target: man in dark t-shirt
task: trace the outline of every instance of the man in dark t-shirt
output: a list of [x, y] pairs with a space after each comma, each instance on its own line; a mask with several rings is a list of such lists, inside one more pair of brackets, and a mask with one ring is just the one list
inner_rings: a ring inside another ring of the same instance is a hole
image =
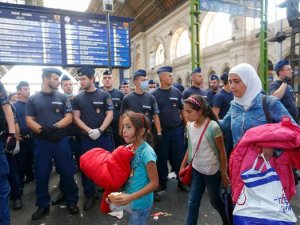
[[212, 106], [214, 97], [219, 90], [221, 88], [219, 87], [220, 81], [218, 76], [214, 74], [215, 75], [211, 75], [210, 80], [210, 85], [209, 83], [210, 88], [207, 92], [207, 100], [210, 106]]
[[[95, 147], [100, 147], [109, 151], [113, 151], [113, 145], [111, 135], [106, 131], [113, 119], [113, 104], [110, 96], [108, 92], [96, 88], [94, 84], [95, 78], [95, 70], [91, 67], [84, 67], [79, 69], [77, 73], [79, 77], [80, 84], [84, 91], [74, 97], [73, 104], [73, 112], [75, 124], [82, 130], [81, 141], [81, 155]], [[86, 198], [83, 208], [86, 211], [90, 210], [93, 206], [95, 202], [95, 191], [96, 191], [94, 183], [83, 173], [81, 173], [82, 177], [82, 182], [84, 189], [84, 194]]]
[[106, 70], [103, 74], [102, 76], [103, 90], [108, 92], [111, 96], [114, 108], [113, 113], [113, 120], [111, 124], [112, 132], [113, 136], [114, 146], [116, 148], [124, 143], [118, 133], [119, 131], [118, 127], [118, 123], [120, 115], [120, 112], [122, 101], [124, 97], [124, 93], [121, 91], [117, 89], [113, 88], [113, 77], [110, 71]]
[[75, 162], [71, 156], [71, 152], [65, 130], [68, 125], [72, 123], [72, 109], [71, 104], [67, 97], [57, 91], [59, 84], [59, 77], [62, 73], [58, 70], [53, 68], [45, 68], [43, 71], [42, 78], [43, 82], [41, 91], [29, 98], [26, 108], [26, 119], [27, 125], [36, 135], [34, 154], [37, 199], [36, 202], [37, 210], [32, 216], [32, 220], [36, 220], [44, 217], [49, 214], [50, 201], [50, 197], [48, 189], [48, 185], [52, 168], [52, 159], [55, 163], [57, 172], [59, 173], [62, 183], [68, 209], [70, 214], [78, 214], [79, 210], [77, 206], [78, 198], [78, 188], [73, 177], [76, 171]]
[[228, 73], [224, 73], [221, 77], [220, 79], [221, 79], [223, 83], [223, 87], [215, 96], [212, 105], [212, 109], [217, 117], [220, 119], [224, 119], [223, 118], [226, 114], [228, 111], [230, 107], [230, 103], [233, 99], [233, 94], [230, 90], [230, 87], [228, 81]]
[[[157, 72], [160, 80], [161, 86], [152, 93], [156, 97], [158, 105], [160, 112], [159, 116], [161, 123], [162, 130], [162, 134], [161, 141], [157, 143], [156, 153], [157, 155], [157, 164], [159, 176], [159, 182], [160, 186], [158, 190], [165, 190], [167, 186], [168, 174], [168, 159], [170, 163], [172, 168], [175, 172], [178, 178], [179, 171], [181, 163], [183, 159], [185, 153], [184, 140], [184, 131], [182, 118], [183, 102], [181, 93], [178, 89], [173, 87], [172, 84], [173, 79], [172, 76], [172, 67], [166, 66], [160, 68]], [[178, 180], [178, 187], [182, 190], [186, 191], [186, 187]]]
[[196, 94], [204, 97], [207, 98], [207, 92], [201, 88], [201, 86], [203, 83], [203, 78], [200, 66], [199, 68], [196, 68], [191, 74], [192, 86], [184, 91], [183, 94], [183, 100], [187, 99], [190, 96], [194, 94]]
[[[0, 147], [0, 203], [0, 224], [9, 225], [10, 223], [9, 196], [10, 198], [10, 187], [8, 179], [9, 171], [9, 167], [4, 151], [4, 138], [5, 137], [1, 136]], [[9, 135], [6, 141], [6, 150], [8, 150], [7, 147], [9, 145], [11, 146], [9, 150], [11, 151], [15, 148], [16, 144], [14, 117], [11, 106], [10, 107], [6, 91], [2, 83], [0, 81], [0, 103], [1, 107], [0, 108], [1, 128], [0, 132], [8, 132]], [[4, 129], [7, 125], [8, 130]]]
[[269, 89], [269, 94], [270, 94], [280, 99], [280, 100], [294, 119], [294, 120], [298, 122], [298, 110], [296, 104], [294, 93], [292, 86], [290, 84], [292, 78], [293, 72], [293, 71], [288, 60], [281, 60], [275, 65], [274, 70], [275, 70], [278, 77], [278, 80], [277, 80], [270, 84]]
[[[133, 77], [133, 81], [135, 86], [135, 90], [124, 97], [121, 108], [121, 115], [122, 115], [127, 111], [132, 111], [145, 114], [149, 119], [150, 121], [154, 121], [154, 125], [156, 129], [157, 135], [161, 135], [161, 129], [160, 122], [158, 114], [159, 114], [159, 111], [156, 100], [154, 96], [146, 92], [147, 91], [149, 86], [148, 81], [145, 70], [140, 69], [135, 72]], [[119, 124], [119, 133], [121, 133], [121, 119], [120, 117]]]

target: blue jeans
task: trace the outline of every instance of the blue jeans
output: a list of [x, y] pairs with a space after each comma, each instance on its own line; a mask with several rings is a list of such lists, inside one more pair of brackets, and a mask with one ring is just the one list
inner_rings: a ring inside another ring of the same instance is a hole
[[227, 223], [227, 219], [226, 217], [224, 204], [222, 200], [220, 191], [221, 189], [220, 185], [221, 180], [220, 171], [215, 174], [211, 175], [206, 175], [199, 172], [193, 168], [192, 174], [192, 178], [189, 196], [188, 201], [188, 212], [186, 225], [197, 225], [197, 222], [199, 213], [199, 209], [201, 201], [204, 191], [206, 187], [209, 195], [211, 205], [217, 210], [220, 215], [222, 219], [223, 223]]
[[145, 225], [147, 224], [147, 220], [149, 216], [151, 208], [151, 207], [144, 209], [132, 209], [132, 212], [129, 221], [128, 225]]

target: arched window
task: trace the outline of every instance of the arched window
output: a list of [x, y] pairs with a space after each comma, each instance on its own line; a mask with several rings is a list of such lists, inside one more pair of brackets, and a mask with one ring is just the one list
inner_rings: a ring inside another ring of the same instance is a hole
[[230, 21], [230, 15], [225, 13], [216, 13], [214, 17], [212, 19], [208, 27], [206, 35], [206, 47], [210, 46], [223, 41], [231, 39], [232, 33], [232, 25]]
[[159, 44], [159, 45], [156, 50], [155, 59], [155, 65], [159, 65], [163, 63], [164, 63], [165, 56], [164, 49], [162, 44]]
[[191, 42], [189, 36], [189, 34], [187, 30], [184, 30], [181, 34], [178, 40], [176, 47], [176, 58], [179, 57], [190, 54], [191, 48]]

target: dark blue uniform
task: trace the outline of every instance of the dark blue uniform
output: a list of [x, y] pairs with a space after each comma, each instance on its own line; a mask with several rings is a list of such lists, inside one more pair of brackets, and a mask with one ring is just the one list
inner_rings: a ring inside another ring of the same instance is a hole
[[151, 122], [153, 119], [153, 115], [159, 114], [159, 111], [155, 97], [145, 91], [143, 94], [137, 94], [136, 92], [132, 92], [132, 93], [126, 95], [123, 100], [121, 110], [121, 115], [125, 113], [127, 111], [133, 111], [137, 113], [141, 113], [146, 115], [149, 119]]
[[[10, 188], [8, 180], [9, 168], [7, 160], [4, 152], [3, 141], [2, 139], [0, 142], [0, 224], [3, 225], [8, 225], [10, 224], [9, 203], [9, 198]], [[1, 123], [5, 122], [5, 118], [4, 113], [2, 109], [2, 106], [9, 104], [6, 92], [2, 83], [0, 81], [0, 105], [1, 103], [0, 113]], [[1, 130], [0, 132], [4, 131], [3, 128], [4, 126], [1, 125]]]
[[[233, 100], [234, 96], [232, 92], [227, 92], [223, 89], [222, 89], [215, 95], [212, 107], [216, 107], [220, 109], [218, 117], [220, 118], [218, 119], [223, 119], [224, 117], [227, 113], [230, 107], [230, 102]], [[229, 157], [231, 152], [233, 148], [233, 143], [232, 136], [231, 132], [224, 132], [224, 140], [227, 156]]]
[[[100, 89], [96, 89], [95, 91], [91, 92], [83, 92], [74, 97], [73, 102], [73, 110], [80, 110], [80, 118], [86, 125], [92, 129], [99, 128], [103, 122], [106, 116], [106, 112], [113, 110], [113, 104], [109, 93], [104, 91]], [[113, 146], [111, 134], [106, 131], [104, 131], [96, 141], [92, 139], [86, 134], [81, 135], [81, 155], [95, 147], [100, 147], [105, 149], [109, 151], [113, 151]], [[89, 179], [82, 173], [82, 181], [84, 189], [84, 193], [87, 198], [94, 197], [95, 191], [95, 186], [91, 180]]]
[[213, 101], [215, 96], [217, 93], [217, 92], [210, 90], [208, 90], [207, 93], [207, 99], [209, 106], [212, 106], [213, 105]]
[[180, 113], [183, 108], [183, 104], [181, 92], [177, 88], [172, 87], [166, 90], [158, 88], [152, 93], [156, 98], [157, 102], [160, 112], [159, 116], [161, 124], [162, 132], [162, 139], [157, 145], [156, 153], [157, 155], [157, 164], [159, 176], [160, 185], [165, 188], [168, 174], [168, 166], [167, 164], [168, 158], [172, 167], [172, 168], [178, 176], [179, 169], [185, 153], [184, 140], [184, 130], [182, 122]]
[[230, 107], [230, 102], [233, 100], [234, 96], [232, 92], [227, 92], [223, 89], [222, 89], [215, 95], [214, 100], [212, 106], [212, 107], [216, 107], [220, 109], [219, 116], [218, 114], [219, 119], [223, 119], [226, 114], [228, 111]]
[[[296, 104], [293, 90], [291, 86], [291, 85], [288, 84], [288, 85], [283, 96], [280, 100], [285, 107], [294, 119], [296, 121], [298, 121], [298, 117], [297, 119], [298, 114], [298, 110]], [[269, 89], [269, 94], [272, 94], [281, 86], [282, 82], [283, 81], [277, 80], [270, 84]]]
[[[62, 184], [65, 187], [64, 194], [67, 204], [77, 204], [78, 200], [78, 188], [73, 177], [76, 171], [75, 161], [73, 159], [71, 150], [68, 143], [68, 139], [66, 135], [62, 135], [60, 140], [52, 141], [38, 136], [35, 140], [34, 165], [36, 180], [36, 191], [37, 197], [36, 206], [45, 209], [49, 208], [50, 202], [50, 196], [48, 190], [49, 180], [52, 169], [52, 160], [54, 159], [57, 172], [58, 172], [61, 178]], [[40, 92], [30, 97], [27, 103], [26, 112], [26, 116], [34, 117], [37, 123], [38, 123], [43, 127], [47, 127], [51, 126], [64, 118], [65, 114], [72, 112], [71, 104], [64, 95], [56, 91], [52, 93], [48, 93]]]
[[17, 101], [17, 102], [13, 104], [13, 106], [17, 121], [20, 129], [20, 133], [22, 140], [20, 140], [20, 152], [14, 157], [16, 158], [19, 170], [19, 174], [21, 181], [23, 181], [26, 174], [26, 179], [31, 180], [35, 179], [34, 178], [33, 167], [33, 149], [34, 149], [32, 133], [30, 129], [27, 127], [26, 120], [25, 116], [26, 102], [21, 101]]
[[112, 99], [113, 104], [114, 108], [113, 113], [113, 120], [111, 124], [113, 135], [114, 142], [114, 146], [115, 148], [124, 143], [118, 133], [119, 132], [118, 127], [118, 122], [119, 120], [121, 107], [124, 96], [124, 93], [119, 90], [115, 89], [110, 90], [112, 91], [108, 91]]
[[194, 94], [196, 94], [204, 97], [207, 98], [207, 92], [204, 90], [200, 88], [193, 86], [190, 87], [183, 92], [183, 100], [187, 99], [189, 97]]

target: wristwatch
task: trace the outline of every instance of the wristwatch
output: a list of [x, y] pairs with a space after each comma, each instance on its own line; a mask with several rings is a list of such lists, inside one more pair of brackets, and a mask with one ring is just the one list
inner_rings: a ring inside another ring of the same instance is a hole
[[53, 124], [53, 128], [55, 129], [59, 129], [59, 125], [56, 123], [57, 124]]

